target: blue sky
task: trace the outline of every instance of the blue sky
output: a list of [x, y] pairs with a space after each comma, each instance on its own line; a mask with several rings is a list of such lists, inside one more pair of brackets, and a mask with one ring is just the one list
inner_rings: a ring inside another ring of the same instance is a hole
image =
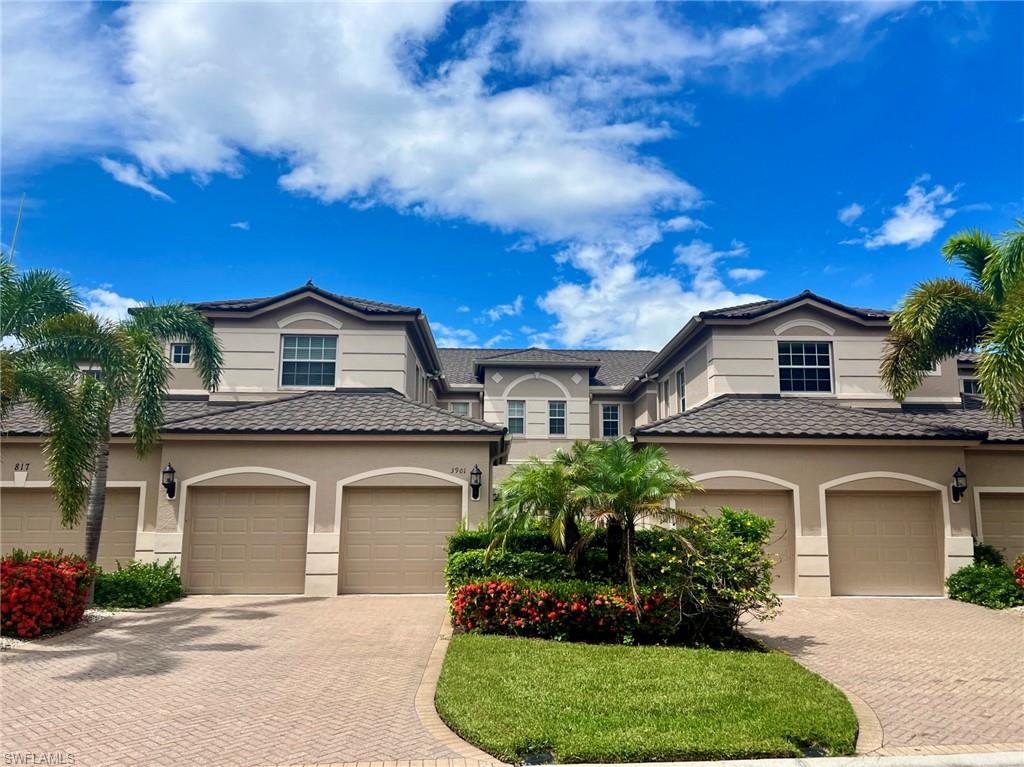
[[274, 294], [311, 279], [335, 292], [422, 306], [444, 345], [660, 347], [696, 310], [765, 297], [783, 297], [807, 288], [856, 305], [893, 307], [916, 280], [949, 272], [937, 251], [945, 237], [967, 226], [1002, 232], [1024, 213], [1024, 70], [1020, 53], [1024, 16], [1021, 4], [563, 4], [355, 5], [200, 4], [159, 5], [3, 4], [3, 241], [9, 243], [20, 197], [27, 199], [15, 257], [20, 266], [62, 269], [99, 312], [114, 316], [136, 301], [196, 300]]

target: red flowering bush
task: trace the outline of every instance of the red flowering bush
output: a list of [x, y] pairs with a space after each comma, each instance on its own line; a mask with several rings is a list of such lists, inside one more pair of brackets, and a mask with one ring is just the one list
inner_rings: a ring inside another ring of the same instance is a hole
[[1024, 554], [1021, 554], [1016, 560], [1013, 567], [1014, 576], [1017, 584], [1024, 590]]
[[54, 554], [50, 552], [25, 552], [17, 550], [0, 561], [0, 626], [3, 634], [21, 637], [34, 637], [72, 625], [81, 620], [96, 571], [86, 560], [76, 555]]
[[680, 626], [679, 603], [659, 592], [642, 590], [638, 607], [634, 605], [628, 594], [611, 586], [596, 586], [582, 582], [545, 583], [513, 580], [490, 580], [462, 585], [455, 590], [451, 603], [454, 625], [467, 631], [564, 640], [569, 641], [659, 643], [671, 640]]

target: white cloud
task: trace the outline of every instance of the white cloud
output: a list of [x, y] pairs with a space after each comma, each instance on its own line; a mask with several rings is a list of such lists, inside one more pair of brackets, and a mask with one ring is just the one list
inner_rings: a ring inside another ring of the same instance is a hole
[[128, 315], [128, 309], [145, 305], [142, 301], [133, 298], [122, 296], [109, 289], [109, 285], [97, 288], [84, 289], [80, 291], [84, 298], [86, 311], [103, 319], [117, 321], [125, 319]]
[[730, 250], [716, 250], [710, 243], [700, 240], [694, 240], [688, 245], [679, 245], [674, 250], [676, 263], [686, 266], [689, 270], [695, 286], [700, 290], [706, 293], [721, 290], [723, 286], [717, 268], [717, 262], [724, 258], [744, 257], [749, 253], [744, 243], [734, 240], [730, 245]]
[[763, 277], [766, 273], [764, 269], [750, 268], [733, 268], [728, 271], [728, 276], [733, 280], [740, 283], [747, 283], [755, 281]]
[[244, 231], [250, 231], [251, 227], [249, 221], [238, 221], [228, 225], [232, 228], [238, 229]]
[[99, 161], [100, 166], [119, 183], [145, 191], [155, 198], [170, 202], [173, 202], [172, 198], [152, 184], [142, 173], [136, 165], [119, 162], [103, 156]]
[[905, 193], [906, 201], [892, 209], [892, 215], [876, 230], [867, 237], [863, 244], [869, 249], [875, 249], [889, 245], [906, 245], [908, 249], [916, 248], [932, 240], [945, 223], [956, 212], [949, 205], [956, 199], [954, 193], [939, 185], [935, 185], [929, 190], [923, 185], [931, 179], [926, 175], [917, 179]]
[[838, 211], [837, 216], [838, 220], [845, 225], [850, 226], [864, 213], [864, 208], [859, 203], [854, 202]]
[[689, 216], [681, 215], [669, 219], [662, 224], [663, 230], [669, 232], [696, 231], [709, 228], [704, 222], [693, 218]]
[[501, 304], [495, 306], [484, 311], [483, 314], [491, 323], [496, 322], [504, 317], [509, 317], [521, 315], [523, 308], [523, 295], [518, 295], [511, 303]]
[[449, 347], [472, 346], [477, 342], [477, 336], [473, 331], [466, 329], [455, 328], [440, 322], [435, 321], [431, 321], [430, 325], [436, 341], [439, 347]]
[[466, 305], [461, 305], [455, 310], [459, 313], [467, 313], [471, 311], [470, 307]]
[[485, 341], [483, 345], [486, 348], [492, 348], [508, 342], [513, 339], [512, 333], [506, 330], [504, 330]]

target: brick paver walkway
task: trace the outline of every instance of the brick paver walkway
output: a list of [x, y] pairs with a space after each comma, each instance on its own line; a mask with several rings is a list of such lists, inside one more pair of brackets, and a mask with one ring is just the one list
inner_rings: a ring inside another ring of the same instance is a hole
[[0, 752], [74, 753], [76, 765], [265, 765], [298, 763], [454, 759], [460, 756], [427, 732], [417, 715], [413, 701], [445, 614], [443, 597], [346, 597], [322, 599], [291, 597], [192, 597], [158, 609], [121, 615], [89, 629], [3, 653]]
[[748, 632], [791, 654], [799, 662], [867, 702], [882, 724], [882, 749], [876, 753], [910, 753], [913, 747], [959, 746], [958, 751], [989, 744], [1022, 744], [1024, 738], [1024, 612], [998, 611], [947, 600], [815, 598], [784, 599], [781, 615], [773, 622], [748, 626]]

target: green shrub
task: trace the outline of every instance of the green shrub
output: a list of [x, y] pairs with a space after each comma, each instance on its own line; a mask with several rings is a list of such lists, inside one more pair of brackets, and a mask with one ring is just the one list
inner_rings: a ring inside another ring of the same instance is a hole
[[448, 592], [452, 593], [456, 588], [470, 582], [492, 579], [567, 580], [575, 577], [568, 559], [565, 555], [557, 553], [544, 553], [533, 551], [511, 551], [498, 549], [491, 551], [489, 556], [487, 550], [475, 549], [449, 554], [445, 570], [445, 576]]
[[[507, 551], [516, 552], [528, 552], [549, 553], [554, 552], [554, 547], [549, 534], [545, 530], [538, 529], [527, 532], [509, 535], [503, 548]], [[491, 533], [486, 530], [460, 530], [449, 539], [448, 546], [449, 554], [473, 550], [486, 550], [491, 542]]]
[[980, 543], [975, 539], [974, 546], [974, 564], [985, 564], [995, 566], [1003, 566], [1007, 564], [1002, 553], [998, 549], [988, 544]]
[[1013, 571], [1007, 565], [973, 564], [962, 568], [947, 578], [946, 585], [950, 598], [980, 605], [994, 609], [1000, 609], [1024, 605], [1024, 590], [1015, 580]]
[[183, 597], [183, 591], [180, 577], [173, 559], [160, 563], [145, 563], [134, 561], [124, 568], [118, 562], [118, 570], [101, 573], [96, 580], [94, 600], [97, 605], [112, 608], [148, 608]]

